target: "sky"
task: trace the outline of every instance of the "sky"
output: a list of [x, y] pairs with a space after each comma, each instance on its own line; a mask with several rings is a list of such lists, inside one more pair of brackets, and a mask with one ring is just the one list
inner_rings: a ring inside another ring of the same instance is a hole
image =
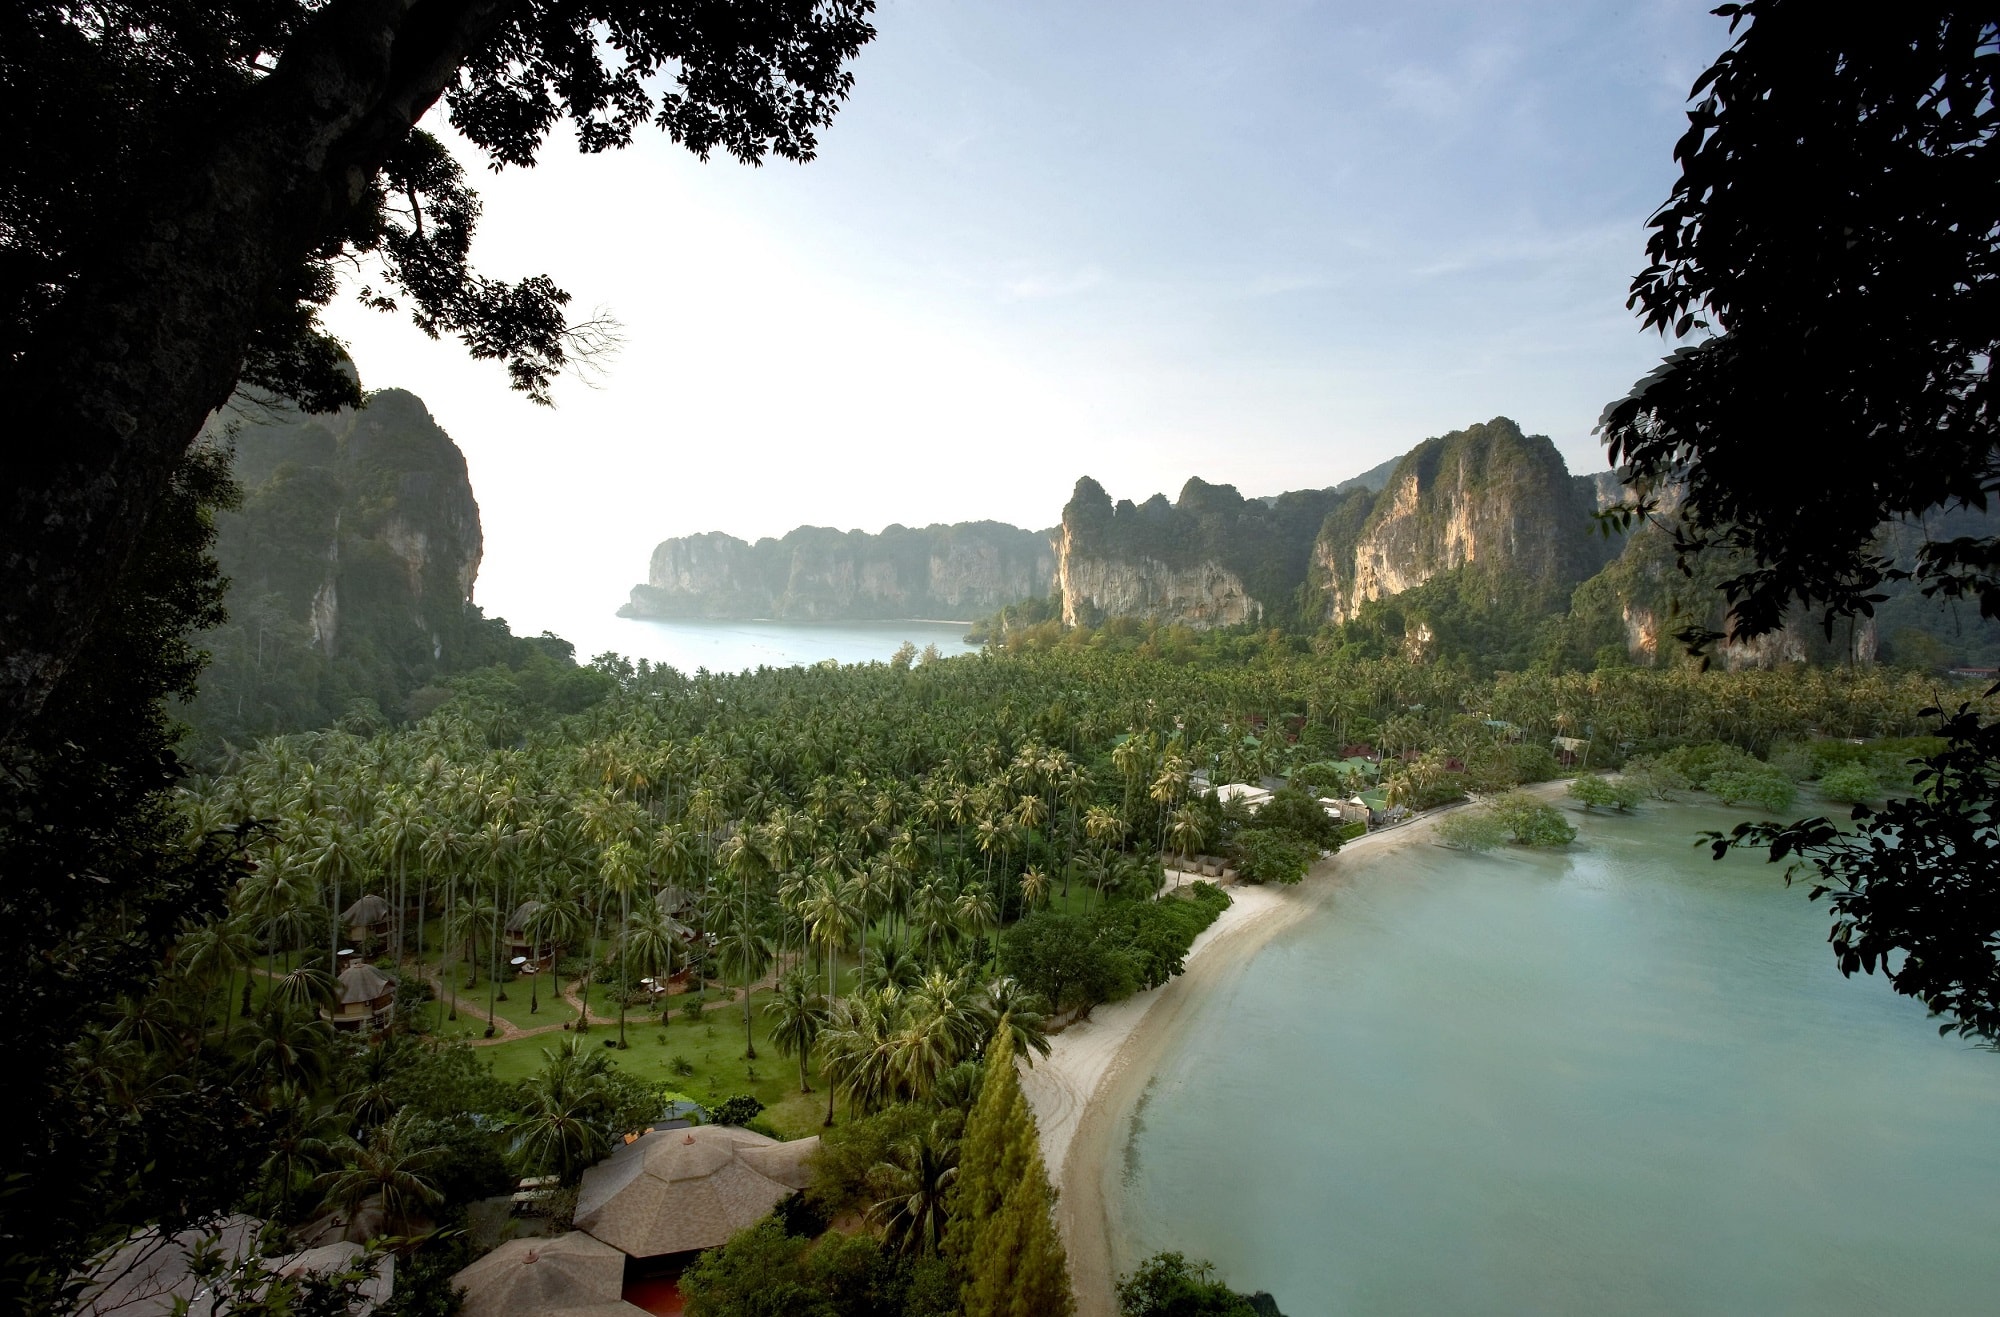
[[1595, 419], [1666, 351], [1623, 305], [1643, 258], [1644, 219], [1667, 196], [1688, 87], [1728, 39], [1708, 0], [1406, 0], [1401, 5], [1210, 0], [884, 0], [846, 104], [808, 165], [699, 162], [654, 132], [622, 152], [587, 158], [555, 141], [534, 169], [489, 174], [466, 152], [486, 209], [474, 256], [485, 274], [544, 274], [622, 323], [625, 346], [600, 379], [562, 379], [552, 409], [508, 391], [501, 369], [344, 298], [327, 315], [370, 387], [415, 391], [466, 453], [487, 539], [477, 599], [523, 632], [624, 600], [660, 538], [719, 529], [751, 540], [807, 523], [853, 529], [981, 519], [1050, 527], [1081, 474], [1134, 501], [1200, 476], [1257, 495], [1335, 483], [1442, 433], [1503, 414], [1554, 440], [1574, 470], [1602, 469]]

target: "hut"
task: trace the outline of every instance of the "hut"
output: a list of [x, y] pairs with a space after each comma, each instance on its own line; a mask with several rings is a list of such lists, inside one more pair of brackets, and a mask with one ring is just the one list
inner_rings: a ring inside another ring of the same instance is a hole
[[806, 1161], [820, 1145], [817, 1137], [785, 1142], [732, 1126], [708, 1125], [676, 1130], [656, 1130], [621, 1148], [583, 1174], [574, 1217], [575, 1226], [635, 1259], [659, 1259], [718, 1246], [736, 1232], [757, 1222], [810, 1181]]
[[509, 961], [524, 960], [531, 971], [545, 970], [552, 964], [556, 949], [549, 943], [536, 937], [531, 929], [534, 917], [543, 907], [543, 902], [530, 899], [519, 904], [509, 918], [504, 931], [507, 944], [506, 956]]
[[337, 979], [334, 1005], [324, 1014], [336, 1029], [382, 1031], [388, 1027], [392, 1018], [396, 982], [369, 963], [359, 962], [346, 969]]
[[551, 1238], [509, 1240], [453, 1276], [453, 1286], [464, 1291], [461, 1317], [552, 1317], [557, 1314], [596, 1317], [637, 1317], [645, 1311], [622, 1301], [626, 1259], [621, 1252], [581, 1232], [575, 1231]]
[[379, 941], [387, 937], [391, 927], [391, 906], [381, 895], [370, 893], [362, 896], [343, 912], [341, 918], [347, 930], [349, 939], [354, 942]]

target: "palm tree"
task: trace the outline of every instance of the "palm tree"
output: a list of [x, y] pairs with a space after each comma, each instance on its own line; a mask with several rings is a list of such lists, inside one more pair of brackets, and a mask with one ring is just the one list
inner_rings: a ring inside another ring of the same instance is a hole
[[[632, 974], [657, 978], [664, 974], [670, 975], [675, 950], [679, 940], [670, 917], [653, 901], [642, 902], [640, 914], [627, 925], [626, 945], [621, 953]], [[668, 1024], [670, 1013], [663, 1010], [661, 1022], [664, 1028]], [[621, 996], [621, 1040], [624, 1003]]]
[[997, 930], [1000, 917], [984, 885], [974, 882], [966, 884], [953, 904], [953, 915], [957, 927], [969, 937], [979, 940], [989, 929], [995, 932], [996, 941], [992, 954], [997, 958]]
[[1046, 872], [1035, 866], [1029, 866], [1020, 876], [1020, 889], [1024, 908], [1031, 909], [1039, 907], [1047, 896], [1050, 888], [1050, 879]]
[[343, 883], [354, 883], [365, 870], [368, 850], [365, 838], [339, 818], [329, 818], [307, 856], [311, 871], [317, 879], [330, 887], [332, 896], [330, 925], [329, 963], [333, 973], [338, 973], [338, 952], [342, 934], [341, 921]]
[[425, 816], [420, 804], [409, 794], [399, 791], [392, 798], [388, 807], [378, 815], [371, 831], [370, 844], [381, 864], [395, 874], [395, 921], [394, 925], [395, 955], [399, 962], [404, 955], [406, 918], [408, 903], [408, 870], [410, 860], [419, 850], [424, 839]]
[[[627, 954], [627, 944], [631, 920], [630, 897], [643, 878], [643, 865], [641, 853], [625, 840], [618, 840], [607, 847], [601, 859], [601, 872], [606, 889], [617, 894], [620, 904], [619, 959], [620, 979], [630, 979], [630, 966]], [[625, 1023], [628, 991], [621, 990], [618, 995], [619, 1049], [627, 1048]], [[589, 984], [587, 980], [583, 998], [587, 1005]]]
[[756, 981], [770, 964], [774, 954], [770, 942], [757, 928], [749, 911], [738, 911], [735, 918], [725, 926], [725, 931], [717, 946], [717, 954], [725, 970], [743, 981], [742, 987], [746, 1038], [746, 1059], [756, 1059], [752, 1029], [751, 997]]
[[830, 1018], [827, 999], [816, 991], [811, 979], [801, 965], [779, 978], [774, 998], [763, 1007], [774, 1020], [771, 1032], [772, 1041], [782, 1056], [796, 1056], [798, 1060], [801, 1094], [810, 1094], [808, 1060]]
[[444, 1161], [445, 1151], [441, 1146], [417, 1143], [416, 1113], [406, 1110], [372, 1130], [365, 1144], [349, 1138], [333, 1148], [340, 1165], [313, 1182], [331, 1204], [338, 1205], [352, 1215], [366, 1199], [379, 1196], [388, 1233], [407, 1234], [424, 1209], [442, 1201], [443, 1195], [428, 1172]]
[[[239, 916], [202, 925], [180, 943], [180, 966], [189, 976], [212, 984], [219, 976], [223, 982], [223, 1043], [226, 1048], [230, 1039], [236, 1012], [231, 1009], [236, 975], [242, 970], [249, 988], [249, 972], [255, 965], [259, 949], [244, 917]], [[203, 1015], [208, 1015], [205, 1001]]]
[[922, 1133], [894, 1144], [887, 1160], [877, 1163], [871, 1176], [889, 1190], [888, 1196], [871, 1205], [865, 1217], [883, 1229], [883, 1242], [899, 1254], [934, 1257], [940, 1247], [950, 1218], [950, 1201], [957, 1178], [957, 1145], [942, 1121], [934, 1120]]
[[594, 1117], [603, 1104], [605, 1092], [603, 1059], [584, 1050], [581, 1039], [570, 1037], [557, 1048], [544, 1050], [545, 1065], [523, 1085], [527, 1093], [523, 1116], [513, 1127], [513, 1149], [528, 1166], [554, 1172], [562, 1185], [573, 1185], [582, 1171], [605, 1153], [609, 1139]]

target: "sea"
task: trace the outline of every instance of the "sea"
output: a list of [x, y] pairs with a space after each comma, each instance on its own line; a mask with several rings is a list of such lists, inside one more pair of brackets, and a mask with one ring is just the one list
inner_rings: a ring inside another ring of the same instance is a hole
[[1826, 945], [1827, 912], [1757, 855], [1712, 862], [1696, 835], [1737, 822], [1738, 810], [1656, 805], [1632, 817], [1578, 816], [1580, 841], [1562, 853], [1463, 854], [1425, 843], [1354, 863], [1329, 896], [1205, 995], [1117, 1125], [1103, 1173], [1118, 1269], [1167, 1248], [1212, 1260], [1235, 1288], [1270, 1290], [1285, 1314], [1779, 1315], [1994, 1314], [2000, 1298], [2000, 1055], [1939, 1034], [1936, 1022], [1876, 977], [1842, 978]]
[[757, 621], [648, 620], [617, 617], [614, 605], [557, 603], [520, 611], [519, 618], [508, 618], [516, 634], [535, 634], [548, 629], [574, 644], [579, 662], [609, 652], [668, 665], [690, 675], [702, 669], [713, 673], [738, 672], [748, 669], [809, 665], [831, 660], [842, 664], [886, 661], [907, 641], [920, 651], [932, 644], [945, 656], [977, 651], [963, 639], [971, 624], [963, 621], [925, 620], [824, 623]]

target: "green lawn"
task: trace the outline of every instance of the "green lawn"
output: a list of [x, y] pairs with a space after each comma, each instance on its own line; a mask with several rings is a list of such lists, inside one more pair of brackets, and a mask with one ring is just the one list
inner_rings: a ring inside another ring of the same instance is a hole
[[[758, 1056], [754, 1062], [745, 1060], [742, 1003], [711, 1004], [700, 1020], [690, 1021], [677, 1014], [663, 1029], [657, 1012], [630, 1011], [627, 1023], [628, 1050], [605, 1049], [613, 1062], [661, 1086], [676, 1089], [707, 1103], [748, 1092], [766, 1105], [765, 1119], [788, 1138], [818, 1132], [825, 1113], [823, 1080], [813, 1074], [814, 1095], [799, 1095], [797, 1060], [780, 1056], [769, 1039], [771, 1021], [761, 1009], [772, 994], [763, 991], [752, 998], [752, 1031]], [[518, 1081], [542, 1067], [546, 1051], [571, 1035], [559, 1032], [478, 1049], [491, 1064], [496, 1077]], [[617, 1039], [616, 1024], [593, 1025], [586, 1036], [594, 1047]], [[669, 1066], [678, 1057], [693, 1067], [692, 1074], [681, 1074]], [[616, 1007], [601, 999], [592, 1001], [594, 1009], [611, 1013]], [[675, 996], [677, 1007], [686, 998]]]

